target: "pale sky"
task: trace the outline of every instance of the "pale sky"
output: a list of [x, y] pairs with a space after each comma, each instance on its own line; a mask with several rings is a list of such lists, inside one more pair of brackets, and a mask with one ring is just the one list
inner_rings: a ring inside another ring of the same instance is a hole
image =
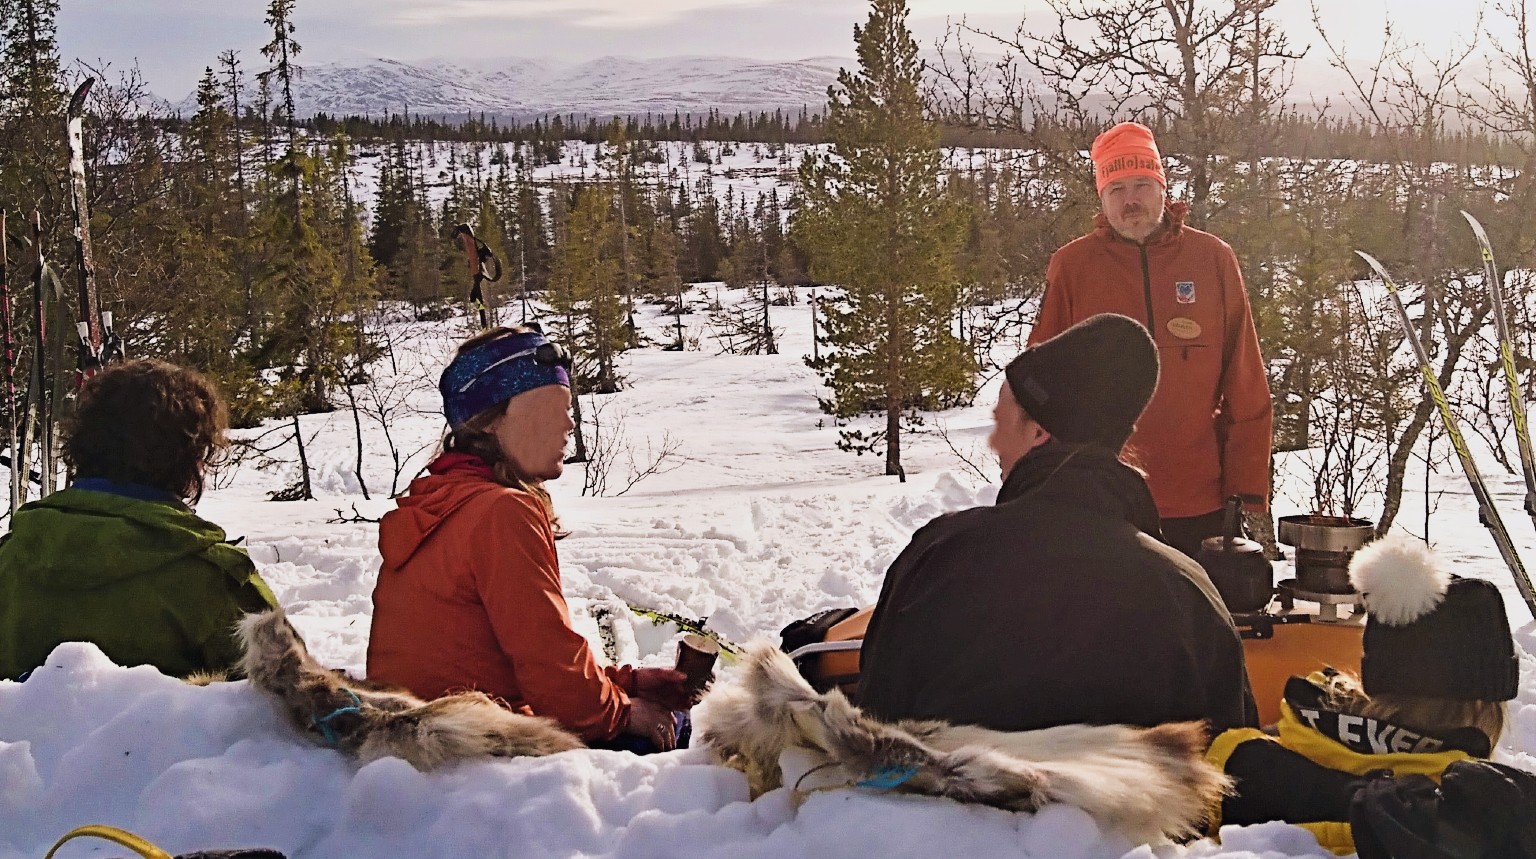
[[[867, 16], [866, 0], [299, 0], [294, 18], [303, 65], [375, 57], [412, 61], [434, 57], [457, 58], [540, 57], [580, 60], [616, 55], [643, 57], [722, 55], [778, 60], [823, 56], [852, 57], [852, 26]], [[59, 42], [64, 59], [105, 60], [119, 70], [137, 61], [154, 92], [175, 102], [186, 96], [221, 50], [237, 49], [248, 73], [265, 65], [258, 48], [271, 37], [262, 23], [267, 0], [61, 0]], [[1344, 40], [1352, 54], [1371, 55], [1390, 16], [1398, 35], [1438, 57], [1472, 33], [1477, 7], [1474, 3], [1440, 0], [1317, 0], [1331, 36]], [[1010, 34], [1020, 21], [1046, 21], [1043, 0], [910, 0], [912, 29], [926, 48], [943, 30], [946, 17], [967, 16], [973, 25]], [[1308, 0], [1280, 0], [1280, 17], [1294, 45], [1315, 42]], [[1484, 23], [1502, 40], [1514, 31], [1504, 17], [1490, 6]], [[1311, 62], [1322, 63], [1320, 47]]]

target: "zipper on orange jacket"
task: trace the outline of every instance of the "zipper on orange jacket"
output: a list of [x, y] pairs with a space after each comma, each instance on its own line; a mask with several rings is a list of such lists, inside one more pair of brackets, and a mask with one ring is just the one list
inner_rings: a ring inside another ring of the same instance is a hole
[[1153, 307], [1152, 286], [1150, 280], [1149, 260], [1146, 243], [1139, 243], [1139, 248], [1143, 280], [1147, 319], [1147, 328], [1155, 340], [1157, 336]]

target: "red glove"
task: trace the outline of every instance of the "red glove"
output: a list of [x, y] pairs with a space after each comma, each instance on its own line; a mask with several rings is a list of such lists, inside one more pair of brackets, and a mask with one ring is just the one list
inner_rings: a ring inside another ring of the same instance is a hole
[[698, 699], [691, 695], [686, 685], [687, 677], [683, 672], [667, 668], [637, 668], [634, 672], [632, 697], [651, 701], [673, 711], [688, 710]]

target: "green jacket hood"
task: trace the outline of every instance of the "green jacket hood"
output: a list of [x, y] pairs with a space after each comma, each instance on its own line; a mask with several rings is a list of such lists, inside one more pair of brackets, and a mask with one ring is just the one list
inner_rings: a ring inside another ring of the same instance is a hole
[[[183, 507], [135, 499], [104, 492], [69, 488], [19, 508], [12, 531], [4, 539], [12, 553], [29, 561], [20, 567], [20, 576], [42, 589], [68, 591], [91, 590], [134, 578], [194, 556], [202, 556], [242, 583], [250, 576], [250, 563], [246, 554], [228, 543], [224, 530]], [[70, 570], [70, 575], [55, 575], [62, 570]], [[81, 564], [87, 557], [95, 562]]]

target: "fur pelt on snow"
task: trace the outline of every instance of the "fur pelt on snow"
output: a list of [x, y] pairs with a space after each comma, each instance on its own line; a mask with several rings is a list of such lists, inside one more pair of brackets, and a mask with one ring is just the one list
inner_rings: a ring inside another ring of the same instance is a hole
[[334, 747], [365, 762], [388, 756], [400, 757], [423, 771], [464, 759], [491, 757], [540, 756], [584, 747], [581, 741], [551, 720], [514, 713], [481, 692], [464, 692], [426, 701], [402, 691], [355, 679], [317, 664], [281, 610], [247, 615], [237, 629], [244, 648], [243, 669], [253, 686], [273, 697], [294, 727], [314, 741]]
[[935, 721], [881, 721], [864, 713], [837, 690], [819, 694], [804, 680], [790, 659], [770, 643], [751, 645], [736, 682], [718, 685], [706, 698], [696, 716], [699, 740], [723, 762], [747, 772], [755, 795], [781, 785], [780, 755], [790, 748], [801, 748], [842, 769], [850, 784], [885, 771], [912, 772], [898, 790], [1026, 811], [1056, 802], [1080, 806], [1102, 825], [1140, 842], [1196, 835], [1208, 813], [1231, 786], [1227, 777], [1204, 760], [1205, 732], [1200, 722], [1175, 723], [1152, 727], [1070, 725], [1026, 732], [1002, 732]]

